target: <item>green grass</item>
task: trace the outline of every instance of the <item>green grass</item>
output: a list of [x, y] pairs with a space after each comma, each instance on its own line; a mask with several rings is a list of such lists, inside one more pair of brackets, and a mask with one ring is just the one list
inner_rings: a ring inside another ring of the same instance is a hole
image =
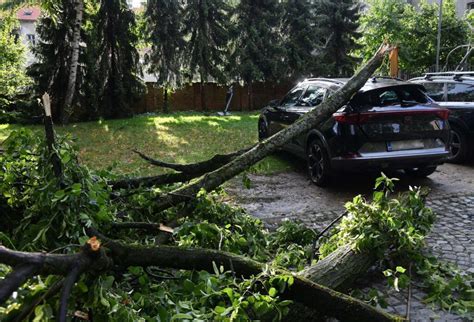
[[[161, 173], [165, 170], [149, 165], [130, 150], [137, 149], [154, 158], [172, 162], [185, 163], [194, 162], [207, 159], [218, 153], [228, 153], [248, 146], [257, 142], [257, 113], [235, 113], [228, 117], [208, 116], [197, 113], [178, 113], [169, 115], [147, 116], [140, 116], [128, 119], [100, 121], [72, 124], [66, 127], [56, 126], [56, 131], [61, 134], [70, 133], [75, 140], [80, 151], [79, 155], [81, 162], [93, 169], [99, 170], [111, 167], [118, 173], [133, 175], [151, 175]], [[268, 174], [289, 169], [290, 165], [287, 161], [275, 156], [270, 156], [253, 166], [252, 172]], [[21, 125], [0, 125], [0, 141], [4, 140], [10, 132], [21, 127]], [[43, 127], [39, 126], [27, 126], [42, 135]]]

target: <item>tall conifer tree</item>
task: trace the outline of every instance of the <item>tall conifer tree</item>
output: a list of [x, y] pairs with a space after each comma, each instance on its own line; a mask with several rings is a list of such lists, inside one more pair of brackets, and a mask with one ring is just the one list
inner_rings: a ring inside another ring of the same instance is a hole
[[351, 56], [351, 52], [358, 47], [356, 40], [360, 35], [357, 31], [359, 27], [358, 21], [360, 14], [360, 4], [358, 0], [317, 0], [316, 6], [317, 12], [317, 16], [316, 20], [322, 36], [325, 35], [322, 40], [325, 45], [322, 51], [323, 56], [322, 58], [328, 68], [328, 72], [332, 77], [341, 76], [346, 76], [352, 73], [358, 61], [355, 57]]
[[148, 0], [145, 15], [146, 23], [147, 41], [152, 46], [146, 57], [146, 62], [148, 65], [148, 71], [156, 76], [157, 80], [157, 84], [163, 86], [163, 111], [168, 113], [168, 90], [180, 85], [182, 80], [182, 58], [184, 47], [182, 20], [182, 16], [183, 10], [181, 1], [159, 0]]
[[[33, 51], [38, 61], [28, 68], [28, 74], [34, 78], [38, 93], [41, 94], [48, 91], [52, 98], [53, 117], [55, 121], [60, 122], [70, 118], [69, 112], [65, 111], [66, 96], [68, 91], [68, 85], [70, 78], [70, 68], [73, 51], [73, 45], [70, 39], [73, 39], [74, 25], [76, 14], [70, 0], [59, 0], [56, 4], [57, 11], [54, 19], [48, 15], [43, 16], [40, 20], [37, 27], [38, 39]], [[73, 100], [70, 105], [76, 105], [80, 99], [79, 94], [84, 78], [80, 76], [84, 74], [83, 68], [79, 63], [77, 76], [75, 79], [76, 83], [74, 87]], [[84, 49], [80, 48], [79, 61], [84, 57]], [[84, 33], [82, 30], [81, 34], [83, 37]]]
[[136, 23], [134, 14], [129, 8], [126, 0], [102, 0], [97, 16], [98, 45], [98, 74], [103, 78], [101, 93], [101, 101], [102, 115], [111, 118], [128, 116], [132, 114], [131, 105], [145, 89], [140, 78], [141, 72], [139, 60], [139, 54], [136, 47], [138, 41], [138, 37], [133, 31]]
[[285, 47], [286, 57], [286, 75], [292, 78], [296, 78], [310, 74], [312, 65], [315, 58], [314, 53], [320, 37], [316, 24], [314, 2], [310, 0], [286, 0], [284, 3], [284, 10], [282, 28], [282, 33], [284, 38], [283, 43]]
[[201, 87], [201, 108], [206, 109], [204, 86], [203, 83], [209, 81], [209, 76], [220, 82], [225, 82], [225, 76], [223, 71], [229, 57], [229, 53], [228, 49], [229, 41], [228, 35], [230, 28], [230, 8], [227, 0], [188, 0], [185, 6], [184, 16], [185, 20], [185, 33], [189, 39], [186, 52], [191, 79], [195, 75], [199, 75]]
[[253, 108], [252, 97], [252, 82], [273, 79], [277, 79], [282, 75], [283, 59], [285, 55], [280, 32], [281, 16], [281, 6], [279, 0], [241, 0], [236, 9], [235, 38], [235, 48], [231, 61], [232, 61], [234, 73], [244, 81], [248, 86], [248, 99], [249, 108]]

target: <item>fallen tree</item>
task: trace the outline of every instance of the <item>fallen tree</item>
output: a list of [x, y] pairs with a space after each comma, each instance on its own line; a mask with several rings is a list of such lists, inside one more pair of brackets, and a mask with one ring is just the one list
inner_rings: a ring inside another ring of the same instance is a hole
[[[50, 274], [66, 276], [64, 284], [58, 321], [66, 321], [66, 315], [67, 297], [71, 291], [72, 286], [80, 274], [91, 270], [96, 274], [104, 272], [113, 266], [125, 268], [133, 266], [156, 266], [190, 270], [203, 270], [212, 271], [215, 265], [222, 266], [240, 276], [249, 276], [256, 275], [265, 270], [265, 265], [247, 258], [229, 253], [208, 249], [203, 249], [162, 246], [156, 247], [128, 246], [116, 241], [110, 240], [103, 236], [104, 248], [97, 243], [94, 235], [80, 253], [72, 255], [60, 255], [40, 253], [29, 253], [14, 251], [0, 246], [0, 257], [3, 263], [14, 267], [13, 272], [0, 282], [0, 289], [4, 295], [0, 299], [0, 305], [22, 284], [35, 273]], [[381, 321], [397, 321], [396, 317], [378, 310], [365, 303], [342, 294], [281, 269], [276, 269], [275, 274], [294, 276], [294, 281], [281, 295], [292, 299], [323, 314], [336, 317], [344, 321], [374, 320]]]
[[132, 189], [140, 187], [149, 187], [169, 184], [186, 182], [203, 175], [206, 173], [213, 171], [230, 162], [238, 156], [250, 149], [250, 148], [226, 154], [218, 154], [207, 160], [200, 162], [189, 164], [182, 164], [170, 163], [155, 159], [152, 158], [136, 150], [132, 150], [150, 164], [160, 167], [171, 169], [180, 172], [174, 173], [170, 173], [154, 176], [134, 178], [129, 178], [111, 181], [110, 184], [114, 190], [121, 189]]
[[[105, 180], [88, 177], [88, 172], [77, 164], [76, 157], [67, 157], [67, 149], [62, 148], [60, 157], [56, 153], [59, 149], [53, 140], [49, 153], [40, 152], [37, 160], [23, 155], [19, 158], [12, 153], [5, 158], [15, 166], [3, 169], [8, 172], [6, 190], [9, 183], [14, 184], [21, 180], [23, 188], [31, 185], [31, 189], [9, 192], [9, 204], [16, 205], [13, 209], [16, 214], [23, 207], [26, 213], [20, 215], [26, 219], [11, 224], [10, 230], [17, 233], [23, 229], [26, 242], [20, 246], [29, 249], [37, 243], [50, 249], [52, 245], [64, 247], [61, 243], [79, 238], [86, 227], [96, 226], [110, 228], [112, 217], [107, 200], [108, 194], [105, 188]], [[36, 275], [60, 275], [65, 277], [61, 283], [62, 291], [59, 301], [58, 319], [63, 322], [67, 317], [69, 297], [75, 283], [85, 276], [99, 276], [114, 272], [123, 272], [136, 266], [141, 267], [155, 266], [185, 270], [215, 270], [215, 264], [220, 265], [237, 276], [248, 277], [260, 274], [268, 270], [266, 265], [252, 259], [220, 251], [224, 237], [218, 228], [220, 235], [217, 250], [163, 246], [130, 246], [110, 239], [95, 232], [89, 234], [91, 238], [79, 253], [65, 255], [19, 252], [4, 248], [0, 249], [0, 262], [13, 267], [13, 271], [2, 280], [0, 298], [4, 301], [27, 280]], [[168, 167], [182, 172], [152, 178], [127, 180], [111, 185], [124, 188], [159, 185], [179, 181], [192, 181], [160, 197], [154, 203], [154, 210], [162, 211], [189, 200], [196, 200], [201, 190], [212, 191], [224, 182], [257, 162], [292, 138], [303, 133], [329, 116], [345, 103], [361, 87], [380, 64], [385, 54], [391, 49], [383, 45], [373, 58], [342, 88], [319, 107], [303, 117], [293, 125], [258, 144], [252, 148], [191, 165], [179, 165], [153, 160], [143, 155], [147, 160], [161, 166]], [[330, 255], [317, 263], [315, 268], [304, 271], [302, 275], [296, 275], [281, 269], [273, 269], [272, 275], [292, 276], [294, 281], [283, 287], [280, 292], [268, 290], [271, 299], [277, 294], [301, 303], [322, 313], [345, 320], [374, 320], [387, 321], [397, 319], [364, 303], [310, 281], [306, 277], [336, 289], [354, 278], [355, 274], [364, 272], [364, 267], [372, 262], [372, 257], [365, 261], [366, 253], [358, 254], [344, 245], [332, 255], [340, 262], [349, 267], [342, 274], [336, 273]], [[54, 154], [62, 160], [62, 172], [48, 172], [46, 163]], [[199, 234], [212, 232], [216, 223], [207, 223], [207, 213], [203, 222], [189, 228], [205, 228]], [[37, 177], [16, 171], [14, 167], [25, 168], [29, 163]], [[237, 234], [241, 224], [226, 228], [229, 234]], [[147, 224], [151, 231], [159, 230], [160, 224]], [[247, 246], [237, 237], [233, 242], [241, 248]], [[49, 218], [41, 213], [42, 208], [50, 211]], [[103, 246], [95, 240], [97, 235], [104, 241]], [[75, 207], [81, 211], [79, 215], [70, 211]], [[256, 281], [252, 281], [248, 289], [254, 290]], [[176, 236], [185, 230], [185, 221]], [[28, 199], [21, 196], [25, 193], [30, 194]], [[48, 175], [56, 179], [49, 182]], [[219, 224], [225, 224], [224, 216]], [[26, 306], [22, 312], [29, 311]], [[187, 218], [196, 217], [195, 213]], [[334, 274], [339, 276], [331, 279]], [[34, 163], [39, 160], [40, 165]]]
[[350, 100], [351, 97], [361, 88], [380, 65], [386, 54], [391, 51], [392, 47], [384, 43], [375, 54], [346, 84], [318, 106], [318, 108], [307, 113], [290, 126], [284, 129], [259, 143], [246, 152], [236, 157], [230, 162], [211, 172], [206, 173], [197, 179], [176, 189], [169, 193], [159, 197], [156, 202], [156, 211], [161, 211], [186, 201], [191, 197], [196, 195], [202, 189], [208, 191], [212, 191], [228, 180], [237, 175], [279, 148], [292, 139], [301, 135], [316, 126], [329, 117]]

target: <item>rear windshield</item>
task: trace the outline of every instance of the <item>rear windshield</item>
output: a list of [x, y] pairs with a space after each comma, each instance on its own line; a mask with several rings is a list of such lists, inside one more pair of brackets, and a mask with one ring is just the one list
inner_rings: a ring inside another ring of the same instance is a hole
[[374, 107], [397, 106], [412, 106], [418, 104], [424, 104], [429, 102], [427, 97], [422, 90], [418, 86], [406, 85], [396, 86], [376, 89], [362, 93], [356, 94], [351, 101], [351, 106], [357, 109]]

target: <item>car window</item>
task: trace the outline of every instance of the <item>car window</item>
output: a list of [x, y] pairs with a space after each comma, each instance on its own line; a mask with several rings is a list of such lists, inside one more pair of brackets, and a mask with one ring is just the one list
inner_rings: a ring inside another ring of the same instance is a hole
[[474, 85], [469, 84], [457, 83], [448, 83], [447, 86], [447, 93], [448, 101], [465, 102], [474, 102]]
[[298, 86], [291, 90], [283, 99], [281, 103], [281, 107], [290, 107], [296, 104], [297, 103], [305, 88], [306, 87]]
[[309, 107], [313, 107], [319, 105], [323, 101], [326, 91], [326, 89], [322, 87], [315, 85], [309, 85], [306, 91], [302, 97], [301, 96], [301, 101], [306, 105]]
[[438, 101], [444, 101], [444, 89], [445, 83], [428, 82], [423, 84], [426, 89], [428, 97], [429, 95], [433, 100]]
[[421, 103], [423, 104], [428, 102], [428, 98], [426, 96], [418, 86], [408, 86], [399, 86], [377, 89], [355, 95], [350, 104], [354, 108], [377, 107], [382, 107], [394, 105], [413, 105]]

